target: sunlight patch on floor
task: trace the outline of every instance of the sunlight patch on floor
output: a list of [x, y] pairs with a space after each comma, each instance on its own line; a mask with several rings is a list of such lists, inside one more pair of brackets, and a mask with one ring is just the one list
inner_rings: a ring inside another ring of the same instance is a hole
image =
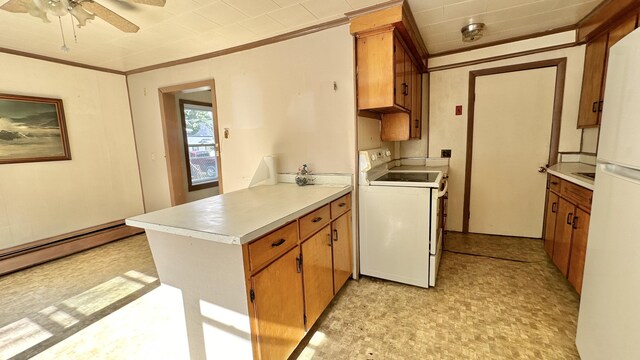
[[51, 337], [53, 334], [31, 320], [27, 318], [23, 318], [0, 329], [0, 359], [7, 359], [26, 350], [35, 345]]

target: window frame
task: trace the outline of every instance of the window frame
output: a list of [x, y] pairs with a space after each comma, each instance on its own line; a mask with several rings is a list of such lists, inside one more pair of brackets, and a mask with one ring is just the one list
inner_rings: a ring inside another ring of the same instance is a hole
[[[190, 153], [186, 125], [186, 120], [184, 111], [185, 105], [193, 105], [207, 107], [211, 108], [213, 126], [214, 132], [216, 131], [214, 114], [212, 103], [202, 102], [184, 99], [179, 99], [179, 106], [182, 128], [183, 145], [185, 158], [185, 164], [187, 175], [187, 182], [188, 192], [191, 192], [209, 188], [213, 188], [219, 186], [219, 164], [216, 150], [216, 167], [218, 171], [218, 180], [199, 184], [193, 185], [190, 162], [191, 164], [189, 153]], [[214, 142], [213, 146], [217, 149], [217, 145], [215, 142], [216, 138], [216, 134], [214, 133]]]

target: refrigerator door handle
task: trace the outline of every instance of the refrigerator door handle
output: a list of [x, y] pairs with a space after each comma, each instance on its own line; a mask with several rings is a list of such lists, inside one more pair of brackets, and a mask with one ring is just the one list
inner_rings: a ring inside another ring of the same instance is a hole
[[609, 163], [600, 163], [600, 169], [605, 173], [610, 175], [633, 183], [640, 184], [640, 169], [635, 169], [627, 167]]

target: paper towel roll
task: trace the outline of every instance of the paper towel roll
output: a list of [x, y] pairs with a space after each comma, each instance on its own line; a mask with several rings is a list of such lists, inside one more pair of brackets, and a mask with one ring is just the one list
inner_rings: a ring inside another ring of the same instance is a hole
[[265, 156], [261, 161], [250, 183], [249, 187], [260, 185], [273, 185], [277, 184], [277, 175], [276, 156]]

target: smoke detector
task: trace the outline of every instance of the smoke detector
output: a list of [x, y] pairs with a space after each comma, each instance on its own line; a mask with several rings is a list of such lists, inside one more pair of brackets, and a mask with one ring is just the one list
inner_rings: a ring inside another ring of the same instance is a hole
[[472, 42], [478, 40], [483, 36], [483, 32], [485, 27], [485, 23], [471, 23], [461, 28], [462, 38], [463, 42]]

